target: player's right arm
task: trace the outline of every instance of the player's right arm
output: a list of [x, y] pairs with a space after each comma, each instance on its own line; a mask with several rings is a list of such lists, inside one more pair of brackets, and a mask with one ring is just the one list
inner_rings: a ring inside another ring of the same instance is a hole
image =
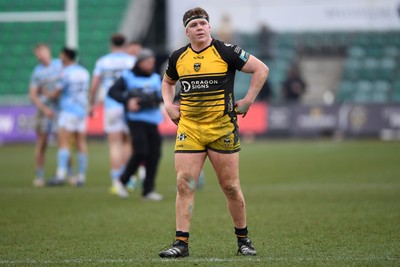
[[94, 106], [98, 88], [99, 88], [101, 81], [101, 76], [97, 75], [96, 75], [94, 76], [93, 76], [90, 88], [89, 95], [89, 108], [88, 112], [91, 117], [93, 114]]
[[162, 83], [162, 95], [166, 112], [172, 121], [176, 124], [178, 124], [180, 117], [180, 109], [179, 105], [174, 104], [175, 91], [175, 87], [176, 81], [170, 80], [168, 77], [164, 76]]
[[175, 84], [179, 79], [179, 75], [176, 68], [176, 64], [177, 60], [184, 49], [181, 49], [174, 52], [169, 56], [167, 65], [163, 80], [162, 79], [161, 91], [165, 109], [168, 115], [173, 122], [177, 125], [179, 122], [181, 114], [180, 111], [180, 106], [174, 103], [175, 95], [176, 91]]
[[96, 61], [95, 66], [93, 71], [93, 75], [91, 85], [89, 91], [89, 106], [88, 111], [89, 117], [93, 115], [94, 106], [97, 94], [97, 91], [101, 84], [104, 71], [103, 64], [103, 57]]
[[34, 104], [45, 116], [50, 118], [54, 116], [54, 113], [52, 109], [48, 107], [43, 103], [42, 102], [39, 97], [39, 88], [36, 87], [31, 85], [29, 89], [29, 95], [31, 100]]

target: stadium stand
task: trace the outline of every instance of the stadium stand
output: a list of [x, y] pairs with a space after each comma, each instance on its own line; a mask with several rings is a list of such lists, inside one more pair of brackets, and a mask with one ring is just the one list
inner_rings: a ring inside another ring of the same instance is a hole
[[[400, 102], [400, 35], [398, 31], [386, 31], [382, 32], [333, 32], [329, 33], [317, 32], [287, 33], [275, 34], [275, 40], [273, 44], [274, 59], [265, 61], [270, 68], [269, 80], [273, 89], [275, 101], [279, 101], [279, 92], [281, 83], [285, 77], [288, 66], [298, 58], [311, 57], [317, 55], [340, 57], [344, 59], [343, 73], [337, 89], [336, 102], [341, 103], [377, 103]], [[242, 36], [241, 40], [251, 40], [243, 43], [243, 47], [247, 48], [257, 56], [259, 48], [254, 40], [256, 36], [251, 37], [247, 34]], [[242, 96], [241, 85], [247, 82], [242, 74], [237, 76], [237, 82], [236, 95]]]
[[[398, 32], [367, 32], [354, 34], [354, 37], [349, 44], [345, 56], [345, 66], [342, 78], [342, 85], [339, 89], [338, 98], [339, 102], [372, 103], [400, 102], [396, 92], [396, 83], [400, 78], [400, 48], [400, 40]], [[355, 85], [349, 91], [347, 85], [352, 83]]]
[[[334, 91], [337, 103], [378, 103], [393, 102], [400, 103], [400, 36], [399, 31], [384, 31], [382, 32], [295, 32], [273, 33], [272, 43], [271, 47], [273, 58], [263, 60], [271, 69], [269, 80], [273, 93], [273, 101], [279, 102], [280, 86], [286, 75], [288, 67], [296, 60], [317, 55], [343, 58], [344, 64], [342, 74]], [[65, 43], [65, 22], [0, 22], [0, 55], [2, 59], [0, 77], [0, 103], [4, 103], [5, 97], [11, 95], [26, 99], [27, 86], [30, 74], [36, 62], [32, 54], [32, 47], [39, 42], [49, 43], [54, 52], [53, 56], [57, 56], [58, 51]], [[96, 0], [78, 1], [79, 39], [79, 46], [80, 62], [88, 68], [92, 69], [97, 58], [108, 51], [108, 36], [119, 29], [125, 11], [130, 1], [126, 0], [100, 1]], [[0, 0], [0, 12], [35, 11], [60, 11], [64, 9], [64, 0], [33, 0], [29, 1], [21, 0]], [[251, 53], [257, 56], [261, 50], [258, 35], [254, 33], [241, 33], [239, 39], [239, 44]], [[250, 76], [239, 73], [236, 77], [236, 98], [242, 97], [248, 85]]]
[[[11, 95], [21, 99], [26, 98], [28, 83], [31, 72], [36, 63], [32, 50], [35, 44], [41, 42], [48, 43], [52, 48], [54, 57], [57, 57], [61, 47], [65, 45], [66, 41], [65, 36], [65, 22], [4, 22], [0, 23], [0, 53], [2, 60], [2, 70], [0, 73], [0, 94], [0, 98], [4, 101], [9, 98], [3, 97]], [[108, 52], [108, 39], [111, 33], [117, 31], [124, 13], [128, 0], [101, 1], [101, 5], [98, 0], [78, 1], [79, 45], [80, 62], [90, 69], [92, 69], [98, 57]], [[29, 1], [19, 0], [10, 1], [0, 0], [0, 8], [1, 12], [35, 11], [62, 11], [64, 8], [64, 0], [33, 0]]]
[[114, 32], [118, 31], [125, 10], [128, 4], [127, 0], [102, 1], [100, 6], [98, 0], [86, 0], [84, 1], [79, 1], [79, 5], [78, 9], [79, 15], [79, 31], [80, 57], [81, 63], [90, 69], [93, 69], [96, 60], [102, 55], [109, 51], [109, 36]]

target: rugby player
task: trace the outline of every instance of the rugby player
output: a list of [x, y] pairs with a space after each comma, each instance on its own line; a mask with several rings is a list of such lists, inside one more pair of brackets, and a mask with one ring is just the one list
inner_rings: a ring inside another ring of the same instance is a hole
[[48, 186], [52, 186], [65, 185], [68, 168], [68, 161], [70, 157], [70, 150], [71, 138], [75, 138], [75, 142], [78, 150], [77, 155], [78, 173], [76, 178], [72, 181], [73, 185], [80, 186], [84, 185], [86, 179], [87, 163], [88, 165], [86, 134], [86, 124], [88, 104], [88, 97], [90, 78], [89, 72], [83, 67], [76, 63], [77, 51], [69, 48], [63, 48], [60, 54], [60, 57], [64, 68], [62, 72], [61, 78], [56, 90], [45, 92], [46, 96], [52, 99], [59, 99], [60, 103], [60, 111], [57, 124], [58, 130], [59, 146], [57, 156], [57, 170], [56, 177], [46, 182]]
[[35, 177], [33, 183], [34, 187], [41, 187], [45, 185], [45, 173], [44, 169], [45, 157], [45, 153], [47, 148], [49, 136], [56, 133], [58, 107], [58, 103], [57, 99], [49, 99], [43, 94], [44, 90], [54, 90], [60, 75], [62, 68], [62, 62], [58, 59], [52, 59], [50, 47], [46, 44], [40, 43], [34, 47], [34, 53], [39, 63], [34, 69], [30, 79], [29, 94], [30, 98], [36, 107], [37, 111], [35, 123], [37, 140], [36, 139], [35, 158]]
[[126, 122], [124, 112], [124, 106], [120, 103], [108, 96], [108, 92], [110, 88], [121, 75], [124, 70], [128, 70], [132, 68], [136, 61], [136, 57], [130, 55], [126, 52], [125, 45], [126, 39], [124, 35], [118, 33], [111, 35], [110, 42], [110, 48], [111, 52], [99, 58], [96, 63], [93, 73], [89, 96], [89, 115], [93, 115], [93, 110], [96, 99], [98, 89], [101, 88], [104, 98], [103, 102], [104, 110], [104, 130], [107, 135], [109, 147], [110, 173], [112, 184], [111, 193], [116, 193], [116, 183], [124, 169], [127, 161], [131, 154], [131, 150], [129, 132]]
[[[189, 231], [192, 214], [196, 184], [206, 158], [210, 160], [218, 179], [220, 186], [226, 197], [228, 209], [232, 218], [235, 233], [237, 237], [238, 254], [245, 255], [256, 255], [256, 251], [248, 237], [245, 202], [241, 189], [239, 178], [239, 158], [240, 142], [238, 132], [237, 115], [245, 116], [258, 94], [266, 80], [269, 72], [268, 67], [258, 59], [236, 45], [222, 42], [211, 37], [211, 30], [208, 13], [203, 8], [193, 8], [184, 13], [183, 20], [186, 35], [189, 40], [189, 44], [175, 51], [170, 55], [168, 65], [162, 83], [162, 93], [166, 111], [172, 121], [178, 125], [175, 149], [175, 167], [177, 175], [176, 216], [176, 226], [175, 241], [172, 246], [160, 252], [159, 256], [163, 258], [173, 258], [189, 256]], [[234, 92], [234, 80], [236, 70], [251, 74], [252, 78], [246, 96], [235, 103]], [[180, 105], [174, 104], [175, 84], [179, 80], [182, 87], [180, 95]]]

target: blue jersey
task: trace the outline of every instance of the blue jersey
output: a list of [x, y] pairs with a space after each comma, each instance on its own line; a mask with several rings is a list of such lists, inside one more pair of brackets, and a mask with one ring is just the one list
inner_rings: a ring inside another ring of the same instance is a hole
[[88, 97], [90, 77], [89, 72], [82, 66], [77, 64], [73, 64], [64, 68], [61, 78], [59, 87], [62, 91], [60, 97], [60, 108], [62, 112], [70, 113], [75, 115], [79, 117], [85, 117], [87, 113], [88, 103]]
[[123, 106], [119, 103], [113, 99], [108, 96], [109, 89], [121, 75], [121, 73], [125, 70], [131, 69], [135, 65], [136, 58], [124, 52], [114, 52], [106, 55], [100, 58], [96, 63], [93, 73], [94, 76], [101, 76], [101, 88], [103, 91], [105, 97], [104, 100], [104, 104], [105, 108], [117, 108], [123, 110]]
[[38, 89], [39, 97], [40, 101], [44, 104], [53, 109], [57, 109], [58, 104], [58, 99], [49, 99], [41, 93], [41, 89], [46, 89], [44, 90], [50, 91], [55, 90], [59, 80], [62, 69], [62, 62], [58, 59], [53, 59], [50, 64], [46, 66], [42, 64], [38, 64], [34, 69], [30, 79], [30, 88]]
[[[131, 92], [135, 90], [142, 90], [143, 93], [156, 93], [161, 98], [161, 78], [158, 74], [154, 73], [150, 77], [141, 76], [137, 76], [131, 71], [125, 71], [122, 73], [122, 77], [125, 83], [128, 92]], [[140, 110], [137, 112], [130, 112], [128, 111], [126, 116], [128, 120], [135, 121], [142, 121], [153, 124], [159, 124], [162, 122], [163, 118], [160, 108], [148, 108]]]

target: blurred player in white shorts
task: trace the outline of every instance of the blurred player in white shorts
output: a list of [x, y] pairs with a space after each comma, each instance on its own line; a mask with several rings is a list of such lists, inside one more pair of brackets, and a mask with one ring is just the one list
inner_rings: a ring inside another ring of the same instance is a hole
[[58, 109], [58, 104], [57, 100], [48, 98], [43, 94], [43, 90], [54, 90], [62, 68], [62, 62], [58, 59], [52, 59], [50, 48], [45, 44], [41, 43], [35, 46], [34, 53], [39, 63], [35, 68], [30, 79], [29, 92], [30, 98], [37, 109], [37, 113], [35, 118], [36, 132], [37, 138], [35, 152], [35, 178], [33, 182], [33, 186], [40, 187], [45, 185], [45, 173], [44, 168], [45, 156], [45, 152], [47, 148], [49, 136], [56, 133], [56, 124]]
[[59, 115], [57, 123], [58, 128], [63, 129], [69, 132], [78, 132], [82, 133], [86, 132], [86, 117], [84, 117], [73, 114], [63, 111], [59, 114]]
[[52, 186], [65, 185], [68, 168], [68, 160], [70, 157], [70, 141], [73, 136], [78, 150], [77, 154], [78, 172], [77, 176], [71, 181], [73, 185], [80, 186], [84, 185], [86, 179], [86, 175], [88, 160], [87, 154], [86, 131], [86, 124], [88, 104], [88, 96], [90, 77], [89, 72], [83, 67], [75, 62], [77, 53], [74, 49], [64, 48], [60, 56], [64, 66], [59, 85], [57, 86], [58, 90], [52, 92], [48, 92], [48, 97], [53, 98], [59, 98], [60, 106], [60, 112], [58, 120], [58, 129], [59, 147], [57, 155], [57, 172], [56, 177], [48, 181], [47, 185]]
[[136, 57], [128, 54], [125, 46], [126, 40], [124, 35], [116, 33], [111, 36], [110, 43], [110, 48], [111, 52], [99, 58], [96, 63], [93, 73], [93, 77], [90, 89], [89, 100], [89, 114], [92, 115], [98, 89], [100, 88], [103, 90], [102, 94], [104, 97], [103, 103], [104, 109], [104, 130], [108, 137], [110, 165], [110, 174], [113, 186], [110, 192], [114, 192], [114, 184], [124, 170], [127, 161], [131, 154], [131, 150], [129, 132], [125, 121], [124, 106], [108, 96], [109, 89], [121, 75], [122, 71], [130, 69], [133, 67], [136, 61]]

